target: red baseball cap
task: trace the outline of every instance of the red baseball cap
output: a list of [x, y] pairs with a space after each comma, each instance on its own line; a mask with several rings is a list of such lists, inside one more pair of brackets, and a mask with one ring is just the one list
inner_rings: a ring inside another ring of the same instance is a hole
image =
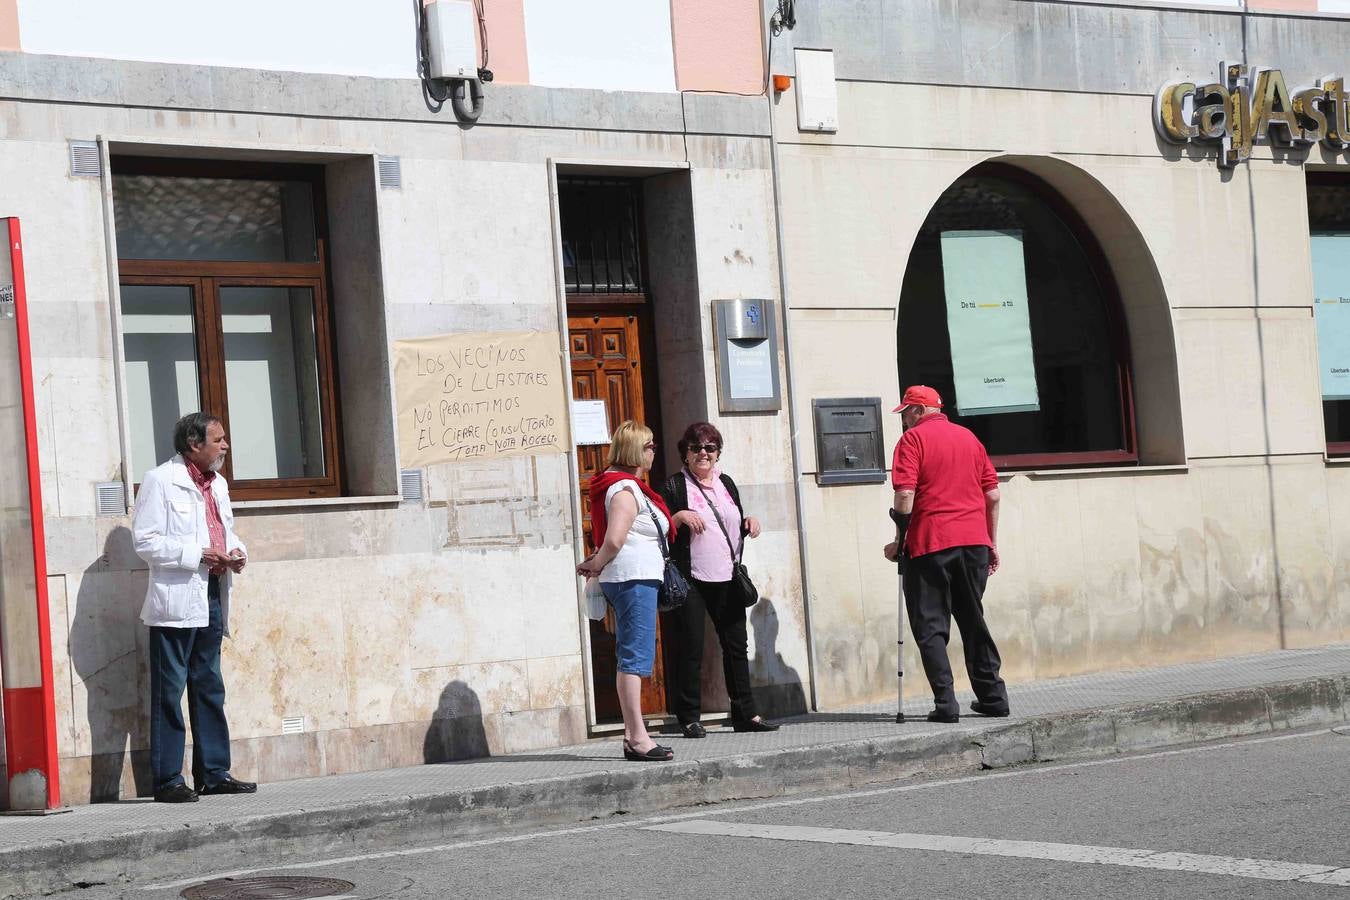
[[909, 406], [915, 405], [927, 407], [941, 408], [943, 404], [939, 395], [933, 388], [922, 385], [913, 385], [905, 390], [901, 404], [893, 409], [892, 413], [899, 413]]

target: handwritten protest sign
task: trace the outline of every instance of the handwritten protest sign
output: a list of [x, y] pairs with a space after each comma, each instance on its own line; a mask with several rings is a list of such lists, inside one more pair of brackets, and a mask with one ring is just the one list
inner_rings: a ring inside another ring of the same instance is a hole
[[568, 451], [568, 421], [558, 333], [551, 331], [447, 334], [394, 342], [394, 365], [401, 465], [407, 469], [454, 461], [564, 452]]

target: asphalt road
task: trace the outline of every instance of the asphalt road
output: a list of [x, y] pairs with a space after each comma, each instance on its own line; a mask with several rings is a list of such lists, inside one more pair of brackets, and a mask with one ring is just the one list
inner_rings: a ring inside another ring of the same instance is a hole
[[[1323, 730], [1214, 744], [1078, 764], [1055, 764], [841, 793], [702, 807], [656, 816], [456, 842], [437, 847], [408, 847], [341, 860], [296, 860], [297, 868], [234, 873], [235, 879], [266, 875], [330, 877], [352, 882], [356, 887], [336, 895], [360, 900], [471, 897], [588, 898], [601, 897], [734, 898], [1064, 898], [1350, 898], [1350, 728], [1344, 734]], [[79, 890], [80, 900], [116, 897], [167, 900], [219, 873], [166, 872], [156, 885]]]

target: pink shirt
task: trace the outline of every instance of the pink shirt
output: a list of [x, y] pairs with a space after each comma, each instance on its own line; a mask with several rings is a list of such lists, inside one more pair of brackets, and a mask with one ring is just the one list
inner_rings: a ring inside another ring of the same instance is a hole
[[705, 491], [713, 500], [732, 541], [739, 551], [742, 541], [740, 512], [720, 478], [720, 473], [714, 470], [712, 487], [702, 486], [686, 469], [685, 475], [689, 509], [699, 514], [706, 526], [702, 534], [693, 534], [691, 540], [691, 574], [694, 579], [707, 582], [726, 582], [732, 580], [733, 560], [731, 549], [705, 496]]

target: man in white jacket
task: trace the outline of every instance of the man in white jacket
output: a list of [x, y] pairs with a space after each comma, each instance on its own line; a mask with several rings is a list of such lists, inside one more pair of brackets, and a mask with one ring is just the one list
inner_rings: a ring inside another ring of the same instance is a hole
[[[220, 419], [198, 411], [181, 418], [174, 428], [175, 457], [145, 474], [136, 498], [132, 525], [136, 553], [149, 564], [149, 587], [140, 618], [150, 627], [151, 760], [156, 802], [197, 802], [198, 795], [254, 793], [257, 785], [232, 778], [228, 726], [224, 712], [225, 690], [220, 668], [221, 642], [227, 633], [231, 578], [245, 567], [246, 550], [233, 531], [233, 518], [225, 478], [218, 474], [229, 448]], [[195, 789], [187, 786], [182, 774], [185, 741], [181, 699], [186, 686], [193, 739], [192, 771]]]

